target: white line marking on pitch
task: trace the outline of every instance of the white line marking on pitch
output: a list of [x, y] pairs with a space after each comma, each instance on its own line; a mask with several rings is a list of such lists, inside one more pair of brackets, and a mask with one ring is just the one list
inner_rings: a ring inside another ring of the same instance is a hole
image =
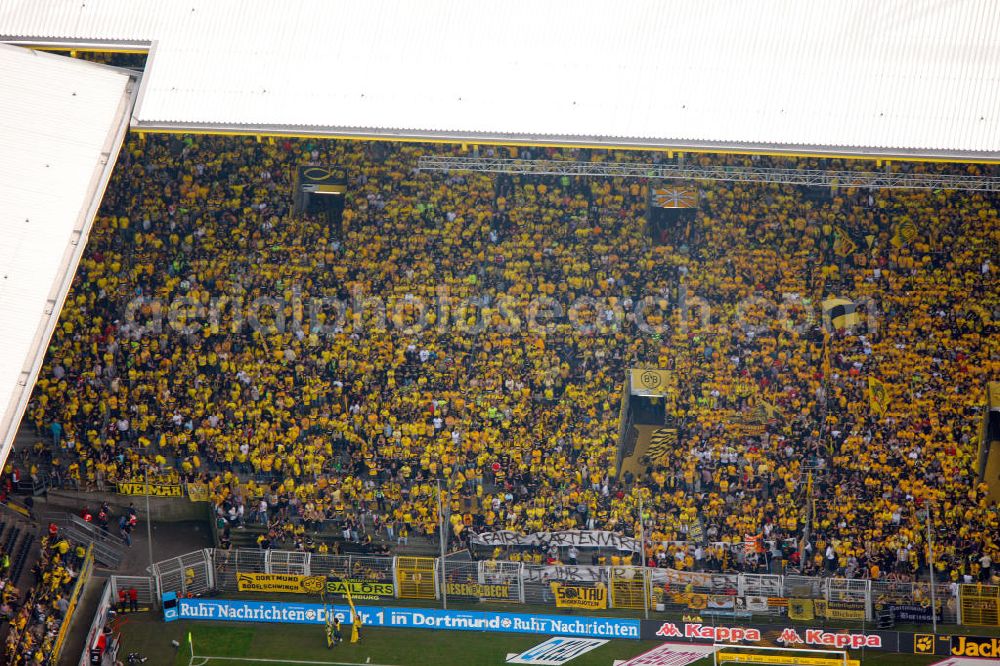
[[210, 660], [238, 661], [243, 662], [256, 662], [286, 664], [302, 664], [324, 666], [392, 666], [394, 665], [363, 663], [347, 662], [335, 662], [315, 661], [295, 660], [280, 658], [274, 658], [270, 659], [266, 658], [230, 657], [200, 655], [195, 655], [194, 659], [203, 659], [207, 660], [203, 664]]

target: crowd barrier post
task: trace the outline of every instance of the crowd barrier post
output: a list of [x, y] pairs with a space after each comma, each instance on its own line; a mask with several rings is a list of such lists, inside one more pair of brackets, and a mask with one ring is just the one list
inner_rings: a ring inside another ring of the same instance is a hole
[[401, 598], [400, 591], [400, 581], [398, 563], [398, 558], [394, 555], [392, 558], [392, 576], [394, 591], [394, 596], [397, 600]]

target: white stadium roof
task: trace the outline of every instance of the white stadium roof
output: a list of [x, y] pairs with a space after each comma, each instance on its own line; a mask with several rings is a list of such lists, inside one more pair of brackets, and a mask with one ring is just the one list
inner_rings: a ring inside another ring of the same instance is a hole
[[132, 124], [138, 129], [219, 131], [485, 142], [540, 143], [983, 160], [1000, 160], [1000, 3], [995, 0], [587, 0], [506, 0], [499, 2], [441, 0], [0, 0], [0, 40], [29, 44], [152, 49]]
[[0, 362], [0, 467], [6, 460], [88, 237], [95, 216], [127, 129], [137, 81], [126, 72], [68, 58], [0, 44], [0, 257], [0, 320], [2, 327]]

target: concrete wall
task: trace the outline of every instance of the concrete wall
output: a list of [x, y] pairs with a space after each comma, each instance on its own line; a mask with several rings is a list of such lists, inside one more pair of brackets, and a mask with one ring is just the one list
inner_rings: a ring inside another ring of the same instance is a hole
[[[145, 516], [146, 499], [144, 495], [135, 496], [123, 495], [115, 493], [83, 492], [64, 490], [50, 490], [47, 495], [34, 498], [36, 512], [50, 513], [63, 512], [78, 513], [84, 506], [89, 507], [91, 511], [96, 511], [104, 501], [108, 502], [116, 516], [121, 514], [132, 502], [140, 516]], [[173, 522], [199, 520], [207, 520], [209, 515], [209, 504], [205, 502], [192, 502], [186, 498], [172, 498], [150, 497], [149, 504], [153, 522]]]

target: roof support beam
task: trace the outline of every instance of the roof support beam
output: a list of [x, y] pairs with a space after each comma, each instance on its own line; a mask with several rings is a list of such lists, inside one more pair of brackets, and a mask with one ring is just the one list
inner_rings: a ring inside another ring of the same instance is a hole
[[533, 175], [556, 175], [563, 176], [646, 178], [657, 180], [699, 180], [771, 183], [823, 187], [856, 187], [878, 189], [935, 189], [992, 192], [1000, 192], [1000, 178], [959, 175], [806, 169], [787, 169], [763, 167], [700, 166], [684, 164], [661, 164], [606, 162], [578, 162], [562, 160], [530, 160], [482, 157], [459, 157], [427, 155], [419, 158], [418, 169], [425, 171], [465, 171]]

